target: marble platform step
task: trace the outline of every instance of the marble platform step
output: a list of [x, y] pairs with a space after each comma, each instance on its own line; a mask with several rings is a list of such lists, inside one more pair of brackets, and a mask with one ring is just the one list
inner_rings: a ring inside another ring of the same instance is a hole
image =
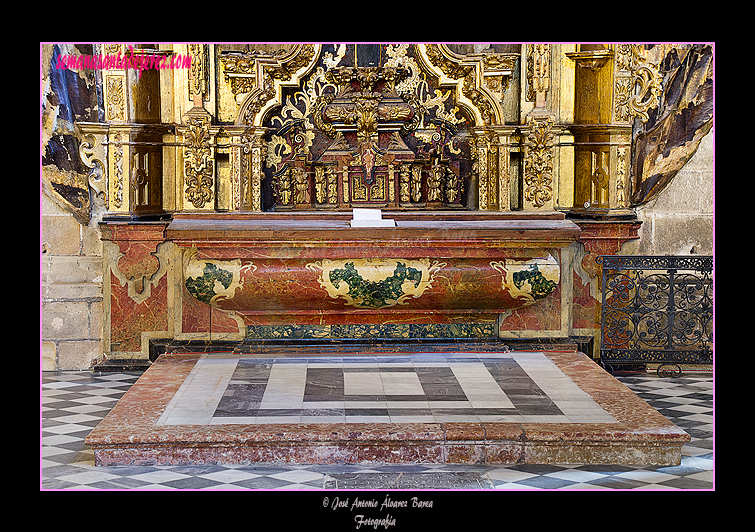
[[219, 353], [161, 355], [86, 439], [98, 465], [187, 464], [277, 462], [301, 464], [342, 463], [503, 463], [679, 465], [682, 446], [690, 437], [580, 352], [435, 353], [396, 353], [320, 355], [311, 352], [289, 356]]

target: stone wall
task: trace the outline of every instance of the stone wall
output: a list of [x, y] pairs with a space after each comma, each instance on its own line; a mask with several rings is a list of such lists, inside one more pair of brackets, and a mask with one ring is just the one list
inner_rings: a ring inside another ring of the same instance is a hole
[[102, 357], [103, 319], [102, 277], [103, 268], [102, 247], [96, 224], [82, 225], [71, 212], [61, 207], [48, 194], [42, 193], [42, 254], [41, 263], [42, 279], [42, 370], [88, 369]]
[[712, 130], [702, 140], [697, 151], [663, 191], [653, 200], [637, 209], [637, 216], [643, 222], [637, 254], [648, 255], [683, 255], [694, 254], [711, 255], [713, 251], [713, 194], [714, 172], [714, 134]]

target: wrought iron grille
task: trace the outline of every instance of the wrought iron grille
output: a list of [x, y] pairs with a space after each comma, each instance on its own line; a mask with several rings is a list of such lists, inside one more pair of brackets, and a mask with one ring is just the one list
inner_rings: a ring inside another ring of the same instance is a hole
[[[607, 255], [598, 257], [597, 261], [602, 267], [601, 362], [610, 371], [615, 364], [661, 363], [657, 371], [662, 375], [677, 375], [681, 373], [680, 364], [712, 364], [713, 318], [713, 256], [623, 256]], [[669, 373], [665, 367], [675, 368]]]

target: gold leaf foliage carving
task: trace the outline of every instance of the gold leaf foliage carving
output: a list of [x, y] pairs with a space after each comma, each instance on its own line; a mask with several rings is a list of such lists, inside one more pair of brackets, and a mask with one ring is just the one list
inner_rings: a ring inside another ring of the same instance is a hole
[[209, 118], [190, 118], [185, 136], [187, 142], [184, 148], [184, 172], [186, 188], [185, 192], [187, 200], [197, 208], [201, 208], [213, 199], [213, 188], [214, 162], [210, 145], [210, 125]]
[[553, 173], [554, 139], [552, 131], [553, 123], [553, 118], [549, 116], [542, 118], [527, 117], [528, 130], [525, 144], [526, 148], [524, 163], [524, 198], [536, 207], [541, 207], [551, 200], [553, 192], [552, 184], [553, 180]]

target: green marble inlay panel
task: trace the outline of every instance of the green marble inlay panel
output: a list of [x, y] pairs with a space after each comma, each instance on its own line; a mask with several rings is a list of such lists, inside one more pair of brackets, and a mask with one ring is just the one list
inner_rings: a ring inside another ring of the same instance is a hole
[[246, 339], [308, 339], [331, 338], [345, 339], [420, 338], [497, 338], [497, 333], [495, 323], [464, 323], [460, 324], [373, 324], [369, 325], [359, 324], [317, 325], [288, 325], [276, 326], [254, 325], [247, 326], [246, 333]]

